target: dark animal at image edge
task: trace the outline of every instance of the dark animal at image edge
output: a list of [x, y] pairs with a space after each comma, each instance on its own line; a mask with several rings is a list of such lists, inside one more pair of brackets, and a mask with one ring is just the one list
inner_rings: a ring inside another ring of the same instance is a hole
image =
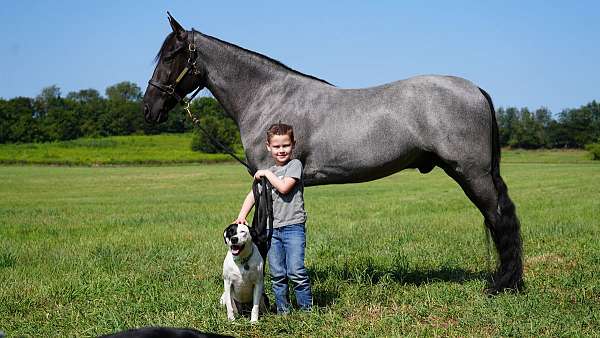
[[224, 338], [231, 337], [233, 336], [228, 336], [210, 333], [201, 332], [195, 329], [183, 328], [155, 327], [148, 327], [144, 328], [140, 328], [127, 330], [99, 337], [102, 338]]
[[306, 186], [360, 182], [378, 179], [407, 168], [417, 168], [423, 173], [429, 172], [437, 165], [458, 183], [468, 197], [483, 215], [485, 224], [496, 246], [499, 263], [488, 292], [494, 293], [508, 289], [517, 290], [523, 288], [522, 247], [519, 222], [505, 182], [500, 174], [500, 146], [494, 107], [490, 96], [482, 89], [462, 78], [436, 75], [419, 76], [374, 87], [359, 89], [340, 89], [323, 80], [298, 72], [268, 57], [193, 30], [187, 31], [169, 15], [169, 21], [173, 30], [166, 38], [156, 58], [157, 64], [143, 99], [143, 112], [148, 122], [165, 122], [168, 113], [184, 96], [199, 88], [208, 88], [239, 127], [246, 158], [252, 169], [270, 167], [268, 154], [264, 150], [265, 131], [268, 126], [279, 121], [293, 125], [298, 136], [294, 155], [304, 164], [304, 180]]

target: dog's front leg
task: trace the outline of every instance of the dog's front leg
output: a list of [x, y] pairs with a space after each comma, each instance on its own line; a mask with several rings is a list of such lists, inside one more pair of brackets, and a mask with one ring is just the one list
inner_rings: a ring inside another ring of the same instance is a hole
[[256, 283], [254, 286], [253, 293], [253, 306], [251, 312], [251, 323], [255, 323], [258, 321], [260, 304], [262, 299], [264, 286], [264, 282], [262, 278], [260, 278]]
[[232, 301], [233, 303], [231, 292], [231, 283], [228, 279], [224, 279], [224, 297], [227, 313], [227, 317], [230, 321], [235, 319], [233, 307]]

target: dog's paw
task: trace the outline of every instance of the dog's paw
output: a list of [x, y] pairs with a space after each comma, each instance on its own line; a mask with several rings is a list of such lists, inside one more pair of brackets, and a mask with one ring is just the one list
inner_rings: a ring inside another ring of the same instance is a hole
[[233, 315], [228, 315], [227, 317], [229, 321], [234, 321], [235, 320], [235, 316]]
[[254, 324], [258, 322], [259, 315], [258, 306], [255, 306], [251, 313], [251, 321], [250, 319], [251, 324]]

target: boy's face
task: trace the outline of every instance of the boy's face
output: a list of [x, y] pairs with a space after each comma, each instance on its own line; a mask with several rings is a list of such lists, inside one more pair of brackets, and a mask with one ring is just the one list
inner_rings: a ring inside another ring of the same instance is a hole
[[271, 154], [277, 165], [283, 165], [287, 163], [291, 158], [294, 145], [290, 139], [289, 135], [273, 135], [270, 140], [267, 144], [267, 149]]

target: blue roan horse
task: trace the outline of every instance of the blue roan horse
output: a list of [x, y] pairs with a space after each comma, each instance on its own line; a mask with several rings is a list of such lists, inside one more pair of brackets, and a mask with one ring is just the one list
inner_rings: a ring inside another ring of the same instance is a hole
[[519, 222], [505, 184], [500, 174], [500, 152], [497, 123], [491, 98], [484, 90], [464, 79], [448, 76], [419, 76], [375, 87], [362, 89], [340, 89], [320, 79], [298, 72], [268, 57], [193, 30], [187, 31], [168, 14], [173, 32], [167, 36], [157, 56], [157, 64], [142, 101], [146, 121], [159, 122], [166, 120], [167, 113], [186, 95], [198, 88], [208, 88], [239, 127], [247, 160], [252, 168], [270, 167], [270, 159], [264, 148], [266, 127], [279, 121], [294, 125], [297, 137], [295, 155], [305, 166], [304, 177], [306, 186], [369, 181], [380, 178], [407, 168], [417, 168], [424, 174], [439, 166], [457, 182], [483, 215], [498, 252], [499, 264], [489, 292], [522, 289], [522, 246]]

